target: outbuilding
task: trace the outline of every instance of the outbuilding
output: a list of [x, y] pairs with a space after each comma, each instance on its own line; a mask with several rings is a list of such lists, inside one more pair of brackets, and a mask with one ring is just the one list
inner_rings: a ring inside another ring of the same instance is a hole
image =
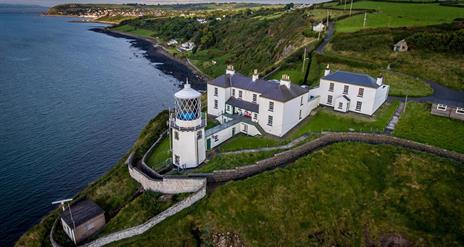
[[394, 45], [393, 50], [393, 51], [398, 52], [403, 52], [408, 51], [408, 47], [407, 43], [404, 39], [402, 40], [401, 40]]
[[61, 221], [63, 229], [73, 242], [77, 244], [81, 243], [89, 237], [94, 234], [102, 228], [105, 224], [105, 219], [104, 210], [91, 200], [82, 200], [75, 203], [68, 207], [62, 212], [61, 217]]
[[453, 119], [464, 120], [464, 103], [456, 102], [454, 101], [442, 100], [440, 101], [432, 104], [431, 113], [433, 115], [448, 117]]

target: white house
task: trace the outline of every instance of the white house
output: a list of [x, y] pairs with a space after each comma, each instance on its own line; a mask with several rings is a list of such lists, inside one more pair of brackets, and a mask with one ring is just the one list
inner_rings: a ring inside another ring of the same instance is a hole
[[279, 137], [284, 135], [296, 125], [309, 115], [312, 110], [318, 106], [318, 97], [311, 97], [308, 88], [291, 83], [290, 78], [285, 74], [279, 82], [270, 81], [259, 79], [256, 69], [252, 76], [248, 77], [234, 71], [233, 66], [228, 66], [225, 74], [209, 82], [207, 86], [208, 104], [208, 114], [216, 117], [220, 122], [224, 122], [237, 116], [241, 116], [258, 125], [265, 132]]
[[189, 42], [182, 43], [179, 49], [183, 51], [189, 51], [194, 50], [192, 49], [196, 46], [195, 45], [193, 42], [189, 41]]
[[387, 99], [390, 86], [383, 83], [383, 77], [375, 78], [365, 74], [356, 73], [341, 71], [331, 72], [328, 65], [320, 81], [320, 85], [318, 89], [318, 93], [320, 96], [320, 104], [332, 107], [337, 111], [344, 112], [350, 111], [368, 115], [372, 115]]
[[168, 41], [167, 44], [167, 45], [172, 46], [174, 46], [178, 44], [178, 41], [174, 39], [172, 39]]
[[323, 32], [325, 29], [325, 25], [321, 22], [319, 23], [318, 24], [313, 26], [313, 28], [312, 28], [314, 32]]

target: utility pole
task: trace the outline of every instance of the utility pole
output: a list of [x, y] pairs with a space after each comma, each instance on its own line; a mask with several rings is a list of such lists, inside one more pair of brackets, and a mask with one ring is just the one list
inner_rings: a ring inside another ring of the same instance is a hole
[[353, 0], [351, 0], [350, 8], [349, 15], [350, 17], [352, 13]]
[[346, 9], [346, 0], [344, 0], [344, 12]]
[[329, 23], [329, 10], [327, 10], [327, 24], [326, 25], [328, 29]]
[[403, 111], [405, 114], [406, 110], [407, 103], [408, 97], [408, 95], [406, 95], [404, 108]]
[[363, 26], [363, 28], [365, 28], [367, 19], [367, 12], [365, 12]]
[[306, 57], [307, 49], [305, 46], [304, 50], [303, 59], [302, 71], [301, 69], [302, 73], [304, 73], [304, 72]]

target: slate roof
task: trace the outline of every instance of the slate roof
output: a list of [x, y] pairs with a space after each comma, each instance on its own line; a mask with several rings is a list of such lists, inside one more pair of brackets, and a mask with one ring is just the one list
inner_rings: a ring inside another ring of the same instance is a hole
[[227, 100], [226, 104], [250, 111], [257, 113], [259, 113], [259, 105], [251, 102], [249, 102], [234, 98], [235, 97], [231, 97]]
[[357, 73], [342, 71], [337, 71], [335, 72], [329, 74], [329, 75], [322, 77], [322, 79], [350, 84], [355, 85], [374, 88], [379, 88], [380, 86], [376, 83], [376, 79], [366, 74]]
[[309, 90], [298, 85], [291, 84], [290, 88], [275, 82], [259, 79], [253, 82], [251, 77], [248, 77], [236, 72], [234, 75], [222, 75], [213, 80], [208, 82], [209, 84], [225, 88], [232, 87], [238, 88], [255, 92], [261, 94], [261, 98], [262, 97], [278, 101], [285, 102], [307, 93]]
[[[62, 212], [61, 217], [72, 230], [75, 224], [76, 228], [77, 227], [91, 219], [105, 212], [100, 208], [97, 204], [92, 201], [88, 200], [83, 200], [75, 203], [70, 206], [71, 209], [71, 214], [67, 206], [64, 212]], [[72, 213], [72, 218], [74, 221], [74, 225], [71, 219], [71, 215]]]

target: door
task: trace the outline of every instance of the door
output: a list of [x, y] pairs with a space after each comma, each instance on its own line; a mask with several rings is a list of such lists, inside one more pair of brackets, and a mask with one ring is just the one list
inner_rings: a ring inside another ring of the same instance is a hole
[[207, 150], [211, 149], [211, 138], [208, 138], [207, 141]]
[[235, 134], [235, 127], [233, 127], [232, 130], [232, 136], [236, 135]]

